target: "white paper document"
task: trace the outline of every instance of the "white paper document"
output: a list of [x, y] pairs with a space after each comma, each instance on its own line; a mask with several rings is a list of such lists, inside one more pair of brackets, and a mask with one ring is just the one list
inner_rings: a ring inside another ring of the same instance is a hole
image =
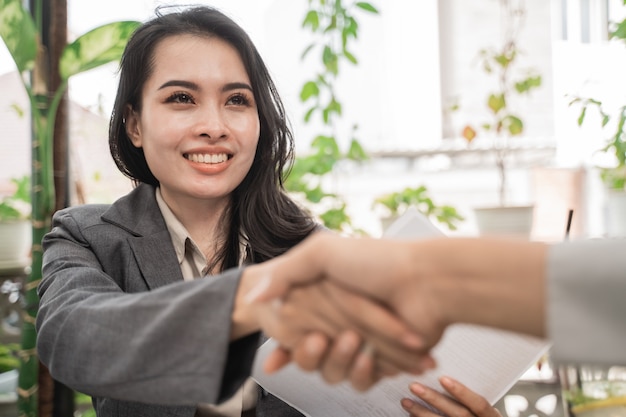
[[[405, 416], [407, 412], [400, 406], [400, 399], [411, 396], [408, 386], [410, 382], [417, 381], [443, 393], [437, 378], [446, 375], [456, 379], [494, 404], [504, 395], [529, 367], [536, 363], [549, 348], [549, 343], [543, 340], [513, 333], [479, 326], [459, 324], [448, 327], [439, 344], [433, 349], [432, 354], [437, 362], [437, 368], [419, 376], [404, 374], [380, 381], [376, 386], [364, 393], [356, 391], [347, 383], [327, 385], [317, 372], [304, 372], [293, 364], [272, 375], [265, 374], [262, 369], [265, 359], [275, 346], [275, 342], [271, 339], [259, 349], [253, 369], [253, 378], [266, 390], [310, 417], [372, 417]], [[443, 233], [424, 216], [415, 210], [410, 210], [387, 229], [385, 237], [402, 239], [435, 236]]]

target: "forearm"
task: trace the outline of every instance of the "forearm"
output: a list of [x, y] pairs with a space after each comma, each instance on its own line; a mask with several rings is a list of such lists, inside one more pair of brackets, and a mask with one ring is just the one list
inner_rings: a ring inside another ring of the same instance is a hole
[[[439, 302], [437, 308], [445, 325], [457, 322], [463, 322], [491, 326], [530, 334], [541, 337], [545, 336], [545, 307], [546, 293], [545, 278], [547, 246], [543, 244], [518, 241], [482, 238], [484, 239], [444, 239], [414, 243], [413, 250], [416, 258], [414, 262], [415, 275], [430, 280], [429, 284], [432, 297]], [[410, 292], [401, 291], [398, 296], [406, 298]], [[405, 299], [398, 304], [410, 302]]]

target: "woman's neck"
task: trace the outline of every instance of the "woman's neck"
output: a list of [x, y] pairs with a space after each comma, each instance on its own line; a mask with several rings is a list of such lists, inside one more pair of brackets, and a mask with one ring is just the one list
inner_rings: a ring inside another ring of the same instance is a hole
[[218, 199], [177, 198], [162, 192], [163, 199], [176, 217], [183, 225], [190, 235], [193, 240], [206, 257], [210, 259], [214, 256], [216, 250], [227, 238], [228, 226], [221, 221], [231, 201], [227, 197]]

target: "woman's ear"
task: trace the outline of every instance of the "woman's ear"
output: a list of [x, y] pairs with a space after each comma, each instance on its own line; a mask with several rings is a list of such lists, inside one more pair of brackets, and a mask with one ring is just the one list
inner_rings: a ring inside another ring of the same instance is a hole
[[123, 119], [126, 132], [132, 143], [135, 147], [140, 148], [142, 147], [142, 140], [140, 120], [138, 113], [128, 104], [126, 107], [124, 114], [124, 119]]

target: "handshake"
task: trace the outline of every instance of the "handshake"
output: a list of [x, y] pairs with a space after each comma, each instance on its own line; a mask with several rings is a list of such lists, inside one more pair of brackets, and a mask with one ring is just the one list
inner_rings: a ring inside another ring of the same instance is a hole
[[260, 328], [281, 346], [271, 354], [263, 366], [271, 374], [292, 361], [305, 370], [317, 370], [329, 384], [347, 380], [358, 390], [367, 390], [382, 378], [405, 372], [418, 374], [437, 366], [429, 351], [438, 343], [447, 325], [460, 322], [490, 326], [543, 337], [545, 316], [545, 267], [548, 245], [511, 240], [480, 238], [439, 238], [411, 241], [343, 237], [320, 231], [281, 256], [267, 262], [246, 268], [242, 276], [241, 300], [255, 316]]

